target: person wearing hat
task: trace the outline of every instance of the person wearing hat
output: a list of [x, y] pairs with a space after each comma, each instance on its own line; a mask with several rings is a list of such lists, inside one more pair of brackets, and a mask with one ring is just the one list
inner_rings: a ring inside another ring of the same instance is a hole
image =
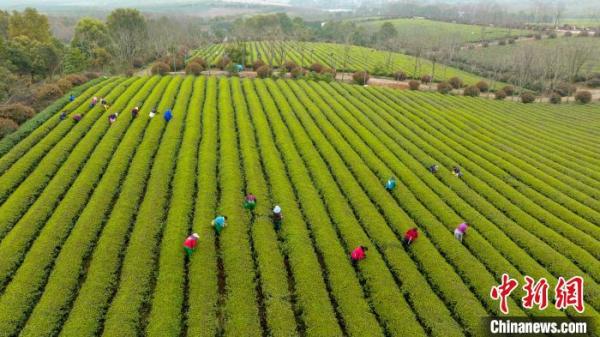
[[184, 243], [184, 249], [187, 254], [188, 257], [191, 256], [194, 251], [199, 239], [199, 235], [196, 233], [191, 234], [193, 235], [188, 236]]
[[212, 222], [213, 227], [214, 226], [216, 234], [219, 235], [220, 233], [226, 225], [226, 221], [227, 217], [225, 216], [218, 215]]
[[388, 191], [392, 191], [396, 186], [396, 181], [394, 177], [390, 177], [386, 183], [385, 185], [385, 189]]
[[277, 231], [280, 229], [282, 220], [283, 219], [281, 207], [278, 205], [276, 205], [273, 210], [273, 212], [272, 217], [275, 230]]
[[462, 242], [463, 238], [464, 234], [465, 235], [468, 228], [468, 224], [466, 223], [462, 223], [454, 230], [454, 234], [455, 238], [461, 242]]
[[132, 118], [136, 118], [138, 115], [139, 111], [139, 107], [136, 106], [136, 107], [132, 109], [131, 114], [132, 114]]
[[151, 118], [155, 117], [155, 116], [157, 112], [157, 108], [155, 107], [154, 107], [149, 114], [149, 118]]

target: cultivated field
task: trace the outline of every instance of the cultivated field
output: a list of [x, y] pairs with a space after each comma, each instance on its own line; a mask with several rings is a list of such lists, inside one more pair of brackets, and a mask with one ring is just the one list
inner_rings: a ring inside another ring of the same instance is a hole
[[[431, 62], [423, 58], [417, 58], [407, 55], [357, 46], [327, 43], [301, 42], [295, 41], [274, 43], [264, 41], [247, 43], [247, 54], [246, 63], [249, 67], [255, 60], [259, 59], [277, 66], [288, 60], [292, 60], [299, 65], [307, 67], [316, 62], [341, 71], [353, 72], [367, 69], [372, 75], [392, 76], [396, 71], [403, 71], [410, 77], [419, 79], [422, 75], [432, 75], [433, 66]], [[435, 80], [444, 80], [456, 76], [460, 77], [465, 83], [472, 84], [484, 79], [475, 75], [437, 63], [435, 67]], [[226, 47], [222, 44], [216, 44], [195, 52], [194, 56], [202, 57], [211, 64], [215, 64], [223, 54]]]
[[436, 21], [424, 19], [400, 18], [402, 19], [366, 21], [359, 24], [372, 31], [378, 30], [384, 23], [389, 22], [393, 24], [399, 33], [400, 38], [413, 39], [417, 39], [427, 43], [446, 42], [450, 40], [462, 44], [472, 42], [498, 39], [513, 36], [523, 36], [531, 33], [531, 31], [515, 29], [509, 29], [504, 27], [484, 26], [473, 25]]
[[[0, 155], [0, 336], [122, 337], [157, 336], [483, 336], [482, 317], [499, 314], [499, 303], [490, 298], [490, 290], [505, 272], [522, 283], [524, 275], [547, 279], [553, 288], [559, 277], [583, 276], [585, 280], [585, 314], [600, 322], [600, 151], [600, 108], [596, 105], [535, 105], [332, 83], [283, 80], [167, 76], [157, 77], [112, 78], [90, 87], [64, 108], [84, 116], [79, 123], [55, 115]], [[552, 304], [544, 311], [521, 309], [522, 286], [509, 297], [510, 316], [578, 316], [574, 310], [558, 311]], [[190, 232], [200, 233], [199, 247], [189, 260], [185, 258], [182, 243]], [[275, 231], [268, 216], [273, 204], [283, 207], [284, 221], [280, 231]], [[399, 243], [405, 230], [417, 226], [422, 234], [407, 250]], [[209, 224], [216, 214], [228, 215], [228, 225], [218, 237]], [[348, 253], [358, 245], [368, 246], [367, 258], [354, 266]], [[259, 198], [254, 215], [242, 209], [243, 196], [249, 191]], [[453, 229], [464, 220], [472, 224], [462, 244], [453, 237]], [[112, 104], [108, 111], [87, 105], [91, 96], [106, 97]], [[172, 106], [174, 117], [168, 124], [160, 114], [151, 120], [147, 115], [155, 105], [161, 113]], [[397, 176], [398, 188], [388, 193], [382, 185], [389, 176]], [[460, 164], [465, 177], [456, 178], [449, 169]], [[142, 102], [140, 114], [135, 120], [128, 111]], [[119, 111], [118, 121], [109, 126], [107, 115]], [[442, 169], [435, 175], [426, 169], [436, 162]]]

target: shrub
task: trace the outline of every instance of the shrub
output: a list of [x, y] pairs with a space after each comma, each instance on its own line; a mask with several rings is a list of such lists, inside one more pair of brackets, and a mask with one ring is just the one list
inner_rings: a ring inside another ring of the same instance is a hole
[[463, 84], [463, 81], [458, 77], [451, 77], [448, 82], [454, 89], [458, 89], [462, 88]]
[[584, 30], [580, 32], [577, 37], [588, 37], [590, 35], [589, 32], [590, 31]]
[[489, 46], [489, 42], [485, 41], [487, 42], [483, 42], [482, 45], [483, 48], [488, 48]]
[[571, 95], [575, 93], [576, 89], [576, 87], [570, 83], [562, 82], [563, 83], [559, 83], [555, 88], [554, 91], [563, 97], [571, 96]]
[[133, 77], [134, 73], [135, 73], [134, 69], [129, 69], [125, 71], [125, 76], [128, 77]]
[[267, 78], [271, 76], [272, 72], [271, 68], [267, 65], [264, 65], [257, 69], [257, 76], [260, 78]]
[[133, 59], [132, 66], [135, 68], [139, 68], [143, 67], [144, 63], [144, 60], [142, 58], [138, 57], [137, 57]]
[[293, 69], [297, 68], [297, 64], [294, 62], [289, 60], [284, 63], [284, 68], [285, 68], [287, 72], [291, 72]]
[[526, 104], [534, 102], [536, 97], [535, 96], [533, 93], [529, 92], [523, 92], [520, 97], [521, 98], [521, 102]]
[[5, 118], [0, 118], [0, 138], [2, 138], [18, 129], [18, 125], [13, 120]]
[[511, 38], [507, 40], [508, 44], [515, 44], [516, 40], [515, 38]]
[[575, 95], [575, 100], [578, 102], [582, 104], [586, 104], [592, 101], [592, 96], [590, 92], [588, 91], [578, 91]]
[[506, 40], [501, 40], [497, 43], [501, 46], [505, 46], [507, 44]]
[[87, 78], [81, 75], [76, 74], [72, 74], [65, 77], [68, 81], [70, 81], [73, 86], [78, 86], [83, 84], [87, 82], [88, 80]]
[[564, 37], [570, 37], [572, 36], [572, 32], [570, 31], [566, 31], [564, 35]]
[[155, 62], [151, 68], [151, 73], [154, 75], [164, 75], [170, 71], [170, 69], [169, 65], [163, 62]]
[[592, 88], [600, 88], [600, 78], [592, 78], [586, 82], [587, 86], [591, 87]]
[[254, 71], [256, 71], [263, 66], [267, 64], [263, 61], [259, 59], [254, 62], [252, 67]]
[[408, 84], [409, 84], [409, 89], [412, 90], [419, 90], [420, 86], [420, 82], [415, 80], [410, 80]]
[[535, 34], [534, 36], [535, 40], [540, 40], [542, 39], [542, 35], [540, 34]]
[[186, 74], [192, 75], [196, 75], [197, 76], [201, 74], [203, 70], [203, 68], [201, 64], [197, 63], [188, 63], [188, 64], [185, 69]]
[[293, 69], [292, 68], [291, 74], [292, 78], [296, 79], [300, 78], [304, 76], [306, 72], [306, 70], [301, 67], [297, 67]]
[[370, 77], [367, 71], [358, 71], [353, 74], [353, 81], [358, 84], [363, 85], [367, 84]]
[[465, 96], [472, 97], [477, 97], [480, 95], [480, 91], [478, 87], [476, 86], [470, 86], [466, 88], [465, 88], [463, 92], [464, 97]]
[[487, 92], [489, 89], [489, 84], [487, 82], [483, 81], [479, 81], [475, 86], [481, 91], [479, 92]]
[[46, 84], [37, 88], [35, 95], [36, 100], [41, 101], [50, 100], [54, 100], [58, 98], [63, 95], [63, 93], [61, 89], [55, 84]]
[[60, 91], [66, 92], [72, 88], [72, 83], [68, 80], [64, 78], [57, 80], [56, 85], [62, 90]]
[[552, 93], [549, 98], [549, 102], [553, 104], [560, 104], [562, 100], [562, 98], [559, 94], [555, 93]]
[[394, 79], [397, 81], [403, 81], [407, 79], [407, 74], [402, 71], [398, 71], [394, 73]]
[[504, 86], [501, 90], [505, 92], [507, 96], [513, 96], [514, 94], [514, 87], [509, 85], [505, 86]]
[[437, 86], [437, 90], [438, 92], [443, 94], [447, 94], [452, 90], [452, 86], [449, 83], [445, 82], [439, 82]]
[[557, 36], [556, 32], [551, 32], [548, 34], [548, 38], [553, 39], [557, 38]]
[[89, 80], [90, 80], [98, 78], [100, 75], [99, 73], [95, 72], [87, 72], [83, 75]]
[[203, 70], [205, 70], [207, 67], [206, 61], [203, 58], [199, 57], [195, 57], [188, 61], [188, 65], [192, 63], [199, 65], [202, 69]]
[[0, 108], [0, 118], [7, 118], [12, 120], [19, 125], [31, 118], [35, 115], [35, 110], [28, 106], [24, 105], [20, 103], [17, 103], [9, 105]]
[[226, 56], [222, 56], [217, 62], [216, 65], [219, 69], [223, 70], [227, 69], [227, 68], [231, 62], [231, 60], [230, 58]]
[[506, 92], [502, 90], [499, 90], [495, 92], [495, 99], [498, 100], [504, 100], [507, 96]]
[[432, 77], [429, 75], [423, 75], [421, 78], [421, 82], [426, 84], [431, 82], [432, 81]]
[[312, 71], [317, 73], [321, 73], [325, 67], [322, 64], [318, 63], [314, 63], [308, 68]]

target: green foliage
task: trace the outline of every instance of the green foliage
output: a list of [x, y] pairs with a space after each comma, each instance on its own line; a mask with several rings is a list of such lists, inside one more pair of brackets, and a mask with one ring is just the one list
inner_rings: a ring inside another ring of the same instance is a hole
[[114, 52], [118, 63], [125, 64], [131, 65], [134, 59], [142, 54], [148, 37], [148, 32], [146, 20], [138, 10], [134, 9], [115, 9], [108, 17], [106, 21], [106, 25], [114, 48]]
[[48, 22], [48, 18], [44, 15], [38, 13], [36, 9], [32, 8], [27, 8], [22, 12], [14, 11], [10, 17], [8, 30], [10, 39], [13, 39], [19, 37], [26, 37], [31, 40], [43, 43], [50, 43], [52, 36], [50, 30], [50, 26]]
[[68, 48], [65, 54], [64, 69], [65, 73], [70, 74], [77, 73], [83, 71], [87, 66], [87, 60], [81, 49], [77, 48]]
[[446, 94], [450, 93], [452, 91], [452, 87], [449, 83], [445, 82], [441, 82], [437, 84], [437, 90], [439, 93]]
[[535, 96], [533, 93], [526, 91], [528, 92], [523, 92], [520, 97], [522, 103], [526, 104], [535, 102], [536, 97]]
[[103, 21], [93, 18], [82, 18], [77, 23], [71, 44], [72, 47], [80, 49], [89, 61], [97, 58], [98, 49], [103, 49], [106, 53], [110, 48], [110, 43], [111, 43], [107, 25]]

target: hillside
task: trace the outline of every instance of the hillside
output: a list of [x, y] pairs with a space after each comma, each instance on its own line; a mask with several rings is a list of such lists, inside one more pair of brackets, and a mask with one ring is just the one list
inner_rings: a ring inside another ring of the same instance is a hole
[[[261, 59], [269, 64], [269, 59], [276, 66], [281, 64], [288, 60], [292, 60], [297, 64], [307, 67], [316, 62], [323, 64], [330, 68], [334, 68], [341, 72], [353, 72], [367, 69], [372, 75], [391, 76], [398, 71], [404, 71], [409, 77], [418, 79], [425, 75], [432, 75], [433, 64], [425, 59], [397, 53], [383, 51], [359, 46], [325, 43], [289, 41], [285, 42], [273, 42], [262, 41], [246, 43], [247, 49], [246, 63], [249, 67], [255, 60]], [[467, 84], [475, 84], [484, 78], [438, 63], [435, 68], [435, 79], [439, 81], [458, 76]], [[223, 54], [226, 47], [224, 44], [215, 44], [194, 52], [192, 57], [199, 56], [203, 58], [209, 63], [214, 65]]]
[[[585, 283], [585, 314], [600, 324], [600, 157], [599, 106], [527, 104], [332, 83], [306, 81], [167, 76], [114, 78], [91, 87], [63, 109], [84, 116], [78, 124], [70, 118], [60, 121], [58, 112], [0, 157], [0, 335], [81, 337], [104, 336], [378, 336], [485, 336], [482, 316], [501, 315], [498, 302], [490, 299], [490, 289], [500, 283], [503, 272], [523, 283], [523, 276], [545, 277], [553, 288], [559, 277], [583, 276]], [[523, 309], [520, 304], [524, 291], [519, 286], [508, 299], [510, 316], [580, 316], [573, 308], [559, 312], [552, 303], [545, 311]], [[187, 259], [182, 248], [186, 236], [196, 231], [200, 237], [198, 250]], [[274, 204], [283, 207], [282, 229], [275, 231], [269, 216]], [[367, 258], [353, 265], [348, 254], [359, 245], [368, 246]], [[407, 249], [400, 243], [405, 231], [416, 226], [421, 234]], [[254, 214], [241, 208], [244, 195], [251, 192], [259, 198]], [[209, 223], [218, 215], [226, 215], [228, 226], [217, 236]], [[462, 243], [453, 237], [454, 228], [465, 220], [471, 225]], [[111, 108], [89, 107], [89, 97], [106, 97]], [[398, 187], [389, 193], [383, 186], [389, 176], [397, 177]], [[162, 113], [172, 107], [174, 118], [167, 124]], [[462, 179], [449, 172], [456, 164], [462, 168]], [[135, 120], [129, 110], [141, 104], [140, 115]], [[110, 126], [107, 116], [119, 112], [116, 122]], [[434, 175], [427, 170], [434, 163], [441, 167]], [[160, 115], [147, 117], [154, 106]]]

